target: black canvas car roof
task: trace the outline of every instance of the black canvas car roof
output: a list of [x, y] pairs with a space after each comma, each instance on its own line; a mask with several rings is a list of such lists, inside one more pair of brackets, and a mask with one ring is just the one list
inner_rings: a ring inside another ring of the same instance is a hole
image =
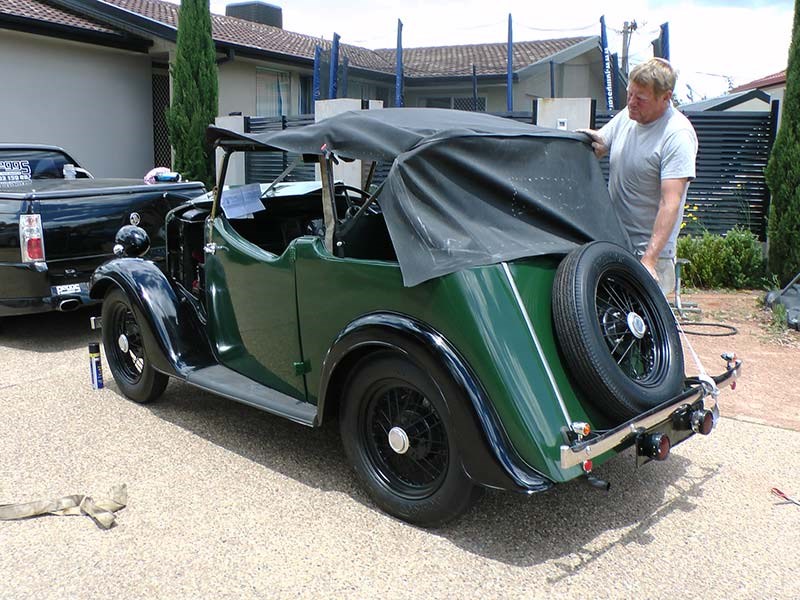
[[420, 108], [386, 108], [388, 109], [350, 111], [308, 126], [255, 134], [246, 134], [215, 127], [208, 127], [208, 140], [223, 147], [247, 143], [267, 149], [305, 154], [322, 154], [322, 145], [326, 144], [328, 150], [343, 158], [383, 161], [389, 161], [424, 142], [441, 141], [466, 136], [482, 135], [491, 136], [515, 136], [561, 138], [586, 141], [585, 135], [540, 127], [484, 113], [442, 109]]
[[325, 149], [343, 158], [393, 162], [379, 200], [397, 254], [405, 284], [409, 286], [466, 268], [545, 254], [564, 254], [584, 243], [596, 240], [610, 241], [631, 248], [611, 202], [602, 173], [585, 134], [542, 128], [487, 114], [443, 109], [403, 108], [348, 112], [305, 127], [252, 135], [209, 127], [209, 139], [222, 147], [284, 151], [308, 155], [323, 154]]

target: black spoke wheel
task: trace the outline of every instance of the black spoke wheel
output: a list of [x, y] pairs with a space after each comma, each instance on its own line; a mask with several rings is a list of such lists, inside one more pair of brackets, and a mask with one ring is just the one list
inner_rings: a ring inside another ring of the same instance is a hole
[[154, 370], [147, 359], [141, 327], [136, 318], [126, 295], [121, 290], [114, 288], [104, 298], [102, 313], [102, 327], [104, 347], [109, 366], [115, 381], [122, 392], [132, 400], [142, 403], [150, 402], [162, 394], [168, 382], [167, 376]]
[[368, 356], [357, 365], [348, 380], [340, 409], [340, 422], [343, 444], [351, 464], [373, 499], [386, 512], [415, 524], [428, 527], [440, 525], [460, 515], [470, 507], [479, 492], [463, 472], [448, 410], [441, 389], [431, 375], [402, 355], [383, 351]]
[[447, 472], [449, 457], [447, 432], [442, 418], [432, 403], [417, 389], [406, 387], [406, 382], [389, 378], [375, 383], [367, 392], [367, 408], [359, 417], [359, 435], [377, 472], [386, 484], [408, 499], [425, 498], [437, 490]]
[[556, 337], [576, 386], [608, 416], [621, 421], [628, 420], [680, 393], [683, 389], [684, 371], [682, 348], [672, 312], [658, 284], [634, 256], [619, 246], [605, 242], [593, 242], [579, 248], [568, 255], [559, 266], [553, 286], [553, 312]]

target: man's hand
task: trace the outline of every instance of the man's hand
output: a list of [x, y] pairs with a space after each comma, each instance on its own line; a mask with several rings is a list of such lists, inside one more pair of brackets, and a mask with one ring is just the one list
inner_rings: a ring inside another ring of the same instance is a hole
[[609, 150], [608, 147], [598, 131], [590, 129], [577, 129], [576, 132], [585, 134], [591, 138], [592, 142], [592, 147], [597, 158], [600, 159], [607, 155]]
[[658, 281], [658, 275], [656, 269], [656, 262], [652, 259], [646, 255], [639, 259], [643, 266], [645, 267], [652, 277]]

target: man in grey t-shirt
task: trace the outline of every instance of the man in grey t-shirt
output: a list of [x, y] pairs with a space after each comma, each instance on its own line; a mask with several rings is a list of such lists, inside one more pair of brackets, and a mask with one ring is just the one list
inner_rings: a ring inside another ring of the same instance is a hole
[[602, 157], [610, 151], [609, 193], [642, 263], [659, 282], [663, 291], [669, 294], [674, 288], [674, 265], [676, 245], [689, 183], [695, 176], [695, 162], [698, 146], [696, 134], [687, 118], [672, 107], [671, 101], [677, 75], [667, 60], [654, 58], [635, 67], [630, 74], [626, 107], [599, 131], [582, 130], [593, 138], [592, 145], [597, 156]]

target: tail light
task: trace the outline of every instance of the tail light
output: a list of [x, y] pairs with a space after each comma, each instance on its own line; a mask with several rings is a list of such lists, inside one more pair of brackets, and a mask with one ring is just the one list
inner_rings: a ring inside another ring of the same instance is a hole
[[711, 411], [703, 409], [705, 410], [698, 410], [693, 412], [691, 416], [691, 427], [694, 432], [704, 435], [710, 434], [714, 426], [713, 415]]
[[38, 214], [26, 214], [20, 216], [19, 224], [21, 260], [26, 263], [44, 261], [45, 259], [43, 233], [41, 222], [41, 216]]
[[671, 450], [671, 442], [668, 436], [662, 433], [651, 433], [653, 434], [642, 435], [637, 441], [637, 453], [641, 456], [660, 461], [666, 460]]

